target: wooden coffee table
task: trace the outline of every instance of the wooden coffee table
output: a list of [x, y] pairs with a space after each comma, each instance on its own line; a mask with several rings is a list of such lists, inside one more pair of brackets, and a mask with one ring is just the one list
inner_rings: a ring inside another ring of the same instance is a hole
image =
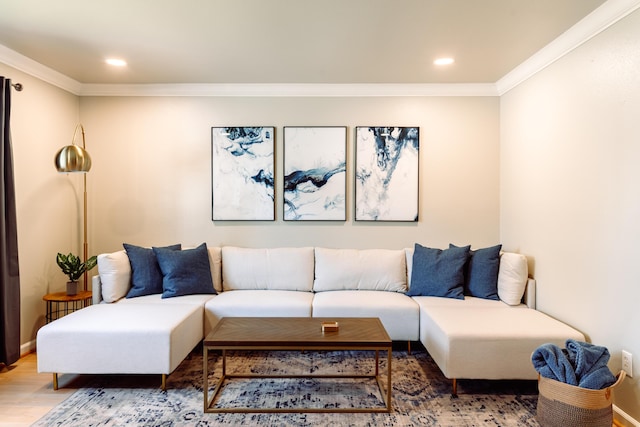
[[[392, 343], [379, 318], [290, 318], [224, 317], [206, 337], [203, 342], [203, 372], [204, 412], [270, 412], [391, 412], [391, 377]], [[290, 408], [212, 407], [225, 381], [231, 378], [368, 378], [376, 380], [385, 406], [354, 408]], [[291, 351], [310, 350], [369, 350], [375, 352], [375, 372], [362, 375], [350, 375], [346, 374], [334, 375], [265, 375], [248, 373], [236, 374], [227, 374], [226, 369], [227, 350], [287, 350]], [[208, 360], [209, 350], [222, 350], [222, 371], [221, 375], [209, 399]], [[383, 382], [379, 370], [379, 351], [387, 351], [386, 388]], [[321, 326], [322, 321], [339, 321], [339, 330], [335, 332], [323, 332]]]

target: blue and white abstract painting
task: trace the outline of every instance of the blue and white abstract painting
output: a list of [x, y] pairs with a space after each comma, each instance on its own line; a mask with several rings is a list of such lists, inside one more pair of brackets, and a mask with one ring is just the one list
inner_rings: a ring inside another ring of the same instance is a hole
[[275, 220], [274, 187], [274, 127], [212, 127], [212, 220]]
[[329, 220], [346, 221], [346, 216], [345, 200], [346, 196], [346, 127], [284, 127], [284, 199], [283, 204], [284, 220]]
[[418, 221], [419, 127], [356, 127], [355, 216], [355, 221]]

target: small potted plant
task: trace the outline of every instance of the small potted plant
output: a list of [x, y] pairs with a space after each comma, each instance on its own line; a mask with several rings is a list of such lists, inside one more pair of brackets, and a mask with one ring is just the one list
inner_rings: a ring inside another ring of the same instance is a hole
[[78, 291], [78, 279], [83, 275], [85, 271], [88, 271], [95, 267], [97, 263], [97, 257], [93, 256], [84, 262], [81, 262], [79, 257], [72, 254], [65, 255], [61, 253], [58, 253], [56, 259], [57, 264], [61, 268], [62, 272], [68, 276], [69, 280], [67, 283], [67, 295], [76, 295]]

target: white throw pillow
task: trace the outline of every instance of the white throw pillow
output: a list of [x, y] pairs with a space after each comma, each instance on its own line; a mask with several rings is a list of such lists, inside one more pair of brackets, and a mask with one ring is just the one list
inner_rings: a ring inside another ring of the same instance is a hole
[[131, 268], [129, 260], [125, 250], [112, 253], [101, 254], [97, 256], [98, 270], [101, 282], [101, 289], [102, 299], [108, 303], [113, 303], [126, 296], [130, 288], [131, 276]]
[[407, 288], [410, 288], [410, 284], [411, 284], [413, 262], [414, 248], [406, 248], [404, 249], [405, 255], [405, 259], [407, 270]]
[[512, 305], [519, 305], [522, 301], [528, 278], [528, 268], [527, 259], [525, 255], [515, 253], [503, 252], [500, 256], [500, 262], [497, 287], [498, 287], [498, 295], [501, 300], [507, 304]]
[[207, 246], [208, 251], [212, 281], [215, 290], [219, 293], [223, 291], [222, 282], [222, 268], [221, 247], [211, 247]]
[[312, 291], [314, 274], [314, 252], [312, 247], [298, 248], [281, 248], [265, 249], [232, 247], [224, 246], [222, 250], [222, 274], [224, 290], [277, 290]]
[[338, 290], [372, 290], [406, 292], [407, 286], [405, 254], [404, 250], [371, 249], [367, 250], [315, 248], [316, 261], [314, 289], [315, 292]]

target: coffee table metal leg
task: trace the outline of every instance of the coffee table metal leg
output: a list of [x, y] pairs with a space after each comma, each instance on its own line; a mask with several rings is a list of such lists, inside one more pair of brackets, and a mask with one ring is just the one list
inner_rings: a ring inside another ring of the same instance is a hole
[[206, 413], [209, 407], [208, 394], [209, 383], [208, 378], [208, 348], [205, 344], [203, 347], [203, 382], [204, 404], [204, 412]]
[[223, 377], [226, 376], [226, 349], [223, 349], [222, 352], [222, 375]]
[[222, 350], [222, 373], [221, 377], [216, 384], [210, 398], [208, 391], [209, 387], [208, 372], [208, 347], [204, 345], [203, 377], [204, 411], [205, 413], [216, 412], [221, 412], [218, 410], [212, 409], [211, 406], [218, 395], [226, 378], [226, 350]]
[[391, 412], [392, 408], [391, 403], [391, 391], [392, 387], [391, 382], [391, 373], [392, 351], [391, 349], [387, 349], [387, 382], [386, 389], [382, 380], [382, 376], [378, 374], [379, 371], [378, 366], [377, 350], [376, 353], [376, 373], [375, 377], [381, 396], [381, 397], [385, 404], [385, 412]]
[[388, 358], [387, 367], [387, 398], [386, 400], [388, 412], [391, 412], [392, 409], [391, 404], [391, 397], [392, 383], [391, 385], [392, 377], [392, 373], [391, 375], [392, 369], [392, 351], [390, 347], [387, 351], [387, 360]]
[[[375, 350], [375, 375], [268, 375], [246, 374], [233, 374], [227, 377], [226, 370], [226, 349], [222, 349], [222, 371], [221, 376], [209, 398], [208, 361], [208, 347], [203, 345], [204, 349], [203, 371], [204, 413], [247, 413], [252, 412], [275, 413], [332, 412], [392, 412], [391, 399], [391, 377], [392, 349], [387, 347], [387, 383], [386, 388], [383, 382], [383, 378], [380, 374], [379, 365], [379, 349]], [[381, 397], [385, 404], [384, 408], [280, 408], [251, 408], [247, 407], [235, 408], [231, 408], [211, 407], [221, 390], [223, 384], [227, 378], [375, 378], [378, 385]]]
[[379, 373], [379, 350], [376, 349], [375, 352], [375, 376], [378, 377]]

